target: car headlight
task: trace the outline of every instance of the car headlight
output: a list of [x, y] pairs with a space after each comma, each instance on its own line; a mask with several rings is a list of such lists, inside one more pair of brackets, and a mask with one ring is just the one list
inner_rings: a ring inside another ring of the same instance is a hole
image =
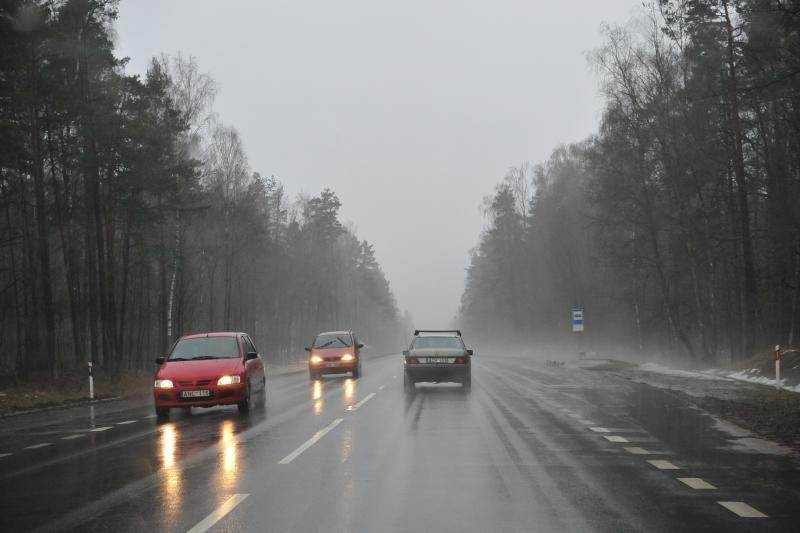
[[154, 382], [154, 388], [161, 388], [166, 389], [173, 388], [174, 386], [172, 381], [168, 379], [156, 379]]
[[323, 358], [316, 354], [313, 354], [310, 358], [310, 362], [313, 364], [318, 364], [323, 362]]
[[348, 353], [345, 353], [341, 358], [342, 361], [352, 361], [354, 358], [352, 354]]
[[238, 375], [226, 375], [219, 378], [216, 385], [221, 386], [235, 384], [239, 384], [241, 381], [241, 377]]

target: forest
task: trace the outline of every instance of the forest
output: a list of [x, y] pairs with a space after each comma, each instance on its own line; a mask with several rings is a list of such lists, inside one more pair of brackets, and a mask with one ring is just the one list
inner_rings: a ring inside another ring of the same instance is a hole
[[646, 354], [667, 354], [708, 362], [726, 362], [770, 350], [776, 344], [797, 346], [800, 317], [800, 2], [789, 0], [664, 0], [645, 5], [628, 24], [603, 27], [603, 44], [590, 54], [605, 104], [598, 131], [585, 140], [557, 147], [545, 163], [512, 167], [485, 202], [486, 228], [472, 254], [460, 310], [460, 321], [487, 336], [522, 342], [571, 335], [570, 309], [585, 308], [585, 341]]
[[16, 379], [43, 372], [54, 378], [90, 362], [115, 377], [130, 369], [152, 369], [154, 358], [165, 354], [180, 334], [200, 331], [229, 330], [250, 332], [268, 364], [296, 360], [318, 330], [353, 328], [372, 349], [393, 345], [403, 320], [372, 246], [339, 219], [340, 200], [332, 189], [290, 199], [279, 178], [263, 176], [250, 167], [243, 142], [234, 126], [226, 124], [212, 111], [218, 85], [192, 58], [179, 55], [153, 58], [145, 77], [126, 74], [126, 59], [114, 54], [114, 24], [119, 12], [117, 0], [1, 0], [0, 5], [0, 376]]

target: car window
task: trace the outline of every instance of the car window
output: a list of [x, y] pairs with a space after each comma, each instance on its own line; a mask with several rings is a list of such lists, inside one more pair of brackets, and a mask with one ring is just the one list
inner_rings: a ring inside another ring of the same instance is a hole
[[412, 343], [412, 349], [464, 349], [464, 344], [460, 337], [448, 336], [436, 337], [438, 336], [421, 336], [414, 339]]
[[257, 352], [257, 350], [252, 340], [249, 336], [245, 335], [243, 338], [246, 353], [247, 352]]
[[329, 335], [318, 335], [315, 340], [313, 346], [315, 348], [333, 348], [348, 347], [352, 346], [352, 337], [348, 334], [333, 334]]
[[170, 355], [169, 360], [216, 359], [236, 358], [240, 357], [239, 345], [236, 337], [199, 337], [179, 340]]

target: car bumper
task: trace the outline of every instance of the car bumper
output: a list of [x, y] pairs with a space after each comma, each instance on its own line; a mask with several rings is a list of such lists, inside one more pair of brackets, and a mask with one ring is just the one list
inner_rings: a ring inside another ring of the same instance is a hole
[[[190, 407], [195, 406], [204, 407], [208, 407], [216, 405], [227, 405], [239, 403], [245, 399], [246, 389], [245, 384], [234, 384], [236, 385], [194, 387], [163, 389], [154, 389], [154, 399], [156, 407]], [[209, 390], [209, 396], [183, 398], [181, 394], [185, 391], [192, 391], [195, 390]]]
[[470, 365], [457, 365], [453, 364], [443, 365], [431, 365], [419, 364], [415, 365], [407, 364], [405, 367], [405, 371], [409, 378], [415, 382], [431, 382], [435, 383], [444, 382], [461, 382], [470, 371]]
[[335, 374], [351, 372], [357, 370], [359, 365], [358, 361], [343, 363], [342, 361], [335, 365], [331, 363], [309, 364], [309, 368], [310, 370], [319, 374]]

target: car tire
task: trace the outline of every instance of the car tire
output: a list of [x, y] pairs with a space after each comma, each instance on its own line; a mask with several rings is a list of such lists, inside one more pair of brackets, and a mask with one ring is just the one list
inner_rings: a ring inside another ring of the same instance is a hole
[[321, 373], [317, 372], [316, 372], [313, 370], [309, 370], [309, 376], [311, 381], [315, 381], [316, 380], [321, 379]]
[[351, 372], [352, 378], [356, 379], [360, 377], [361, 373], [361, 371], [360, 362], [357, 367], [353, 370]]
[[462, 379], [462, 388], [463, 392], [468, 393], [472, 392], [471, 391], [471, 372], [469, 372], [465, 374], [465, 375]]
[[245, 398], [241, 401], [237, 403], [238, 410], [240, 414], [246, 414], [250, 412], [251, 402], [251, 388], [248, 382], [245, 393]]
[[170, 408], [168, 407], [160, 407], [156, 406], [155, 409], [157, 419], [162, 420], [168, 418], [170, 410]]
[[404, 373], [403, 386], [404, 384], [404, 392], [407, 394], [414, 394], [416, 391], [416, 385], [413, 379], [406, 373]]

